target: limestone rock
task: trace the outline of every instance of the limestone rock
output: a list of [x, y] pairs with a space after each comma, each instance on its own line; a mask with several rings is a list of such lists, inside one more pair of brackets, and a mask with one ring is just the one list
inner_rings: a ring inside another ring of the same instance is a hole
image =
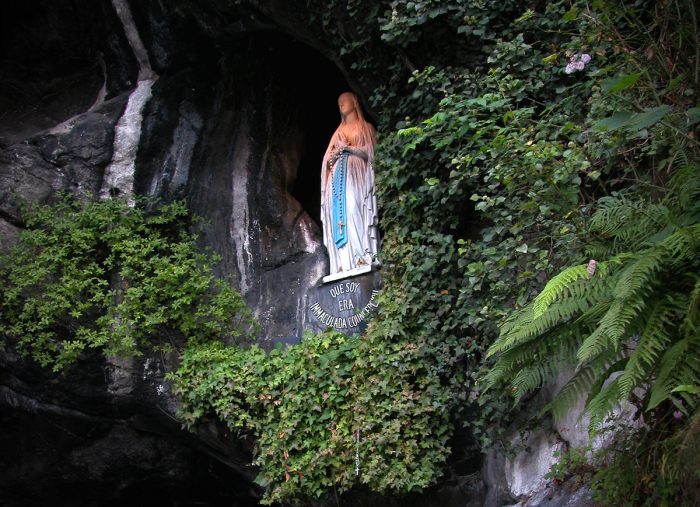
[[535, 430], [524, 438], [518, 435], [511, 439], [511, 444], [516, 447], [522, 446], [526, 447], [511, 459], [506, 459], [505, 470], [506, 478], [510, 492], [515, 497], [528, 496], [546, 486], [547, 482], [545, 475], [558, 460], [554, 453], [561, 453], [565, 448], [564, 444], [557, 440], [555, 436], [542, 430]]
[[584, 486], [576, 487], [566, 483], [561, 485], [552, 485], [538, 492], [531, 497], [512, 506], [513, 507], [591, 507], [595, 505], [592, 493], [588, 487]]

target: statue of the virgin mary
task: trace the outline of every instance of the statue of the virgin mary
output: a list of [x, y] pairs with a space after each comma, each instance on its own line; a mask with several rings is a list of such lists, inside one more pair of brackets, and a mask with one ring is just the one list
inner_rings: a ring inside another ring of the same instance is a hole
[[372, 165], [374, 152], [375, 134], [373, 126], [365, 121], [357, 98], [353, 93], [345, 92], [338, 99], [341, 122], [331, 139], [323, 159], [321, 183], [321, 219], [323, 223], [324, 244], [327, 248], [330, 260], [330, 275], [323, 280], [329, 281], [370, 271], [373, 263], [377, 263], [378, 244], [376, 199], [374, 173]]

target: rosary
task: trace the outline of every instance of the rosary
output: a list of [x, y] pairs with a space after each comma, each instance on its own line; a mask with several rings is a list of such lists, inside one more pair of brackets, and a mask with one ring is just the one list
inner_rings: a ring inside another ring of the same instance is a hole
[[[340, 164], [337, 168], [338, 174], [334, 173], [331, 180], [332, 192], [334, 201], [341, 202], [344, 192], [344, 188], [347, 156], [343, 153], [339, 155], [340, 160]], [[341, 205], [338, 210], [338, 219], [337, 225], [339, 229], [339, 235], [342, 235], [345, 224], [343, 221], [343, 209]], [[337, 188], [336, 185], [336, 177], [338, 177]]]

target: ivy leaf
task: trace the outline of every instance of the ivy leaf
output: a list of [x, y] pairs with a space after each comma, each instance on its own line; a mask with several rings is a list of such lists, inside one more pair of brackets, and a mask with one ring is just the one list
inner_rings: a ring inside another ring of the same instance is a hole
[[558, 53], [553, 53], [548, 56], [543, 58], [541, 61], [542, 64], [548, 64], [552, 63], [557, 60], [559, 56]]
[[578, 11], [576, 7], [572, 7], [562, 18], [563, 23], [564, 22], [570, 22], [575, 20], [578, 16]]

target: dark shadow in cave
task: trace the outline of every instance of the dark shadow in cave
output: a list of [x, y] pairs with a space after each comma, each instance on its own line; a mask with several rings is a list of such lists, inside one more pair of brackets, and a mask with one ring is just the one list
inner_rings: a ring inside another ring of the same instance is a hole
[[300, 125], [304, 134], [304, 144], [295, 182], [291, 186], [290, 190], [292, 195], [320, 226], [320, 173], [323, 156], [329, 141], [340, 121], [337, 103], [338, 96], [345, 91], [351, 90], [346, 79], [338, 68], [328, 59], [316, 50], [281, 33], [267, 33], [263, 36], [267, 43], [270, 57], [269, 62], [260, 63], [275, 65], [280, 75], [289, 76], [290, 99], [298, 101], [300, 114]]
[[22, 2], [10, 2], [3, 6], [3, 15], [0, 19], [0, 149], [20, 142], [87, 110], [97, 99], [99, 90], [104, 84], [107, 92], [106, 97], [110, 98], [129, 87], [137, 72], [134, 60], [115, 26], [118, 21], [110, 5], [105, 2], [91, 2], [87, 0], [76, 0], [72, 2], [42, 2], [38, 0], [26, 0]]

